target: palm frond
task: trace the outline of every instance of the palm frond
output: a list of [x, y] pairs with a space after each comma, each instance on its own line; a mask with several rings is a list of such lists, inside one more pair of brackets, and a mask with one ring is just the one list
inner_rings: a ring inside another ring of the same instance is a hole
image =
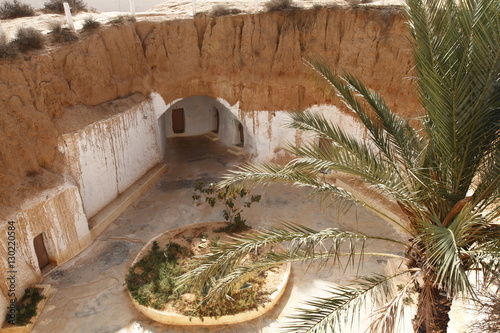
[[427, 111], [428, 120], [424, 125], [430, 143], [428, 162], [446, 189], [451, 206], [464, 197], [480, 167], [484, 157], [498, 136], [498, 125], [500, 120], [498, 87], [500, 76], [500, 42], [498, 1], [476, 0], [445, 1], [409, 0], [407, 4], [410, 30], [413, 38], [413, 47], [422, 105]]
[[347, 326], [351, 326], [356, 316], [370, 301], [379, 304], [385, 303], [392, 295], [389, 282], [398, 277], [410, 271], [403, 271], [390, 276], [376, 275], [360, 278], [349, 286], [333, 286], [328, 290], [323, 291], [329, 295], [325, 297], [317, 297], [312, 300], [305, 303], [305, 307], [298, 309], [297, 313], [289, 316], [290, 320], [282, 329], [283, 332], [309, 332], [313, 333], [336, 332], [340, 332]]
[[[317, 167], [326, 162], [321, 162], [314, 167], [304, 159], [296, 159], [283, 166], [269, 163], [265, 164], [248, 164], [240, 167], [236, 170], [232, 170], [224, 176], [222, 181], [218, 183], [218, 187], [232, 187], [234, 188], [247, 187], [257, 183], [268, 185], [275, 183], [285, 183], [300, 187], [307, 187], [312, 189], [312, 194], [318, 194], [327, 195], [339, 199], [343, 199], [360, 204], [381, 215], [389, 221], [412, 235], [412, 231], [400, 221], [395, 219], [367, 201], [357, 199], [353, 194], [342, 188], [321, 179], [318, 175]], [[405, 199], [406, 204], [413, 206], [413, 200]], [[415, 211], [422, 212], [422, 209], [415, 209]], [[349, 166], [345, 166], [344, 170], [348, 170]], [[353, 173], [357, 171], [352, 170]]]
[[[318, 231], [299, 225], [287, 224], [280, 228], [273, 228], [236, 237], [230, 242], [224, 242], [210, 253], [203, 256], [195, 267], [177, 279], [179, 288], [192, 288], [196, 290], [207, 290], [214, 287], [221, 293], [229, 292], [238, 289], [243, 280], [237, 274], [249, 276], [257, 272], [289, 262], [320, 259], [329, 261], [333, 264], [338, 263], [341, 256], [347, 257], [349, 262], [354, 264], [354, 256], [363, 256], [366, 240], [371, 239], [384, 241], [397, 244], [404, 244], [399, 241], [388, 238], [370, 236], [333, 228]], [[270, 247], [276, 244], [282, 244], [286, 246], [286, 252], [281, 254], [279, 252], [256, 264], [245, 263], [245, 258], [252, 253], [259, 253], [263, 247]]]

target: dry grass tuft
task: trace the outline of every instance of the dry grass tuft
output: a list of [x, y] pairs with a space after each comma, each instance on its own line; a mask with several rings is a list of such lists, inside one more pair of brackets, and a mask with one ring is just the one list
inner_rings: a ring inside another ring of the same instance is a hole
[[12, 2], [7, 1], [3, 2], [0, 6], [0, 19], [12, 19], [16, 18], [23, 17], [35, 16], [35, 10], [31, 5], [22, 3], [17, 0], [13, 0]]
[[31, 27], [22, 27], [17, 30], [15, 39], [9, 44], [14, 46], [20, 51], [24, 53], [31, 50], [41, 49], [44, 45], [45, 39], [41, 32]]

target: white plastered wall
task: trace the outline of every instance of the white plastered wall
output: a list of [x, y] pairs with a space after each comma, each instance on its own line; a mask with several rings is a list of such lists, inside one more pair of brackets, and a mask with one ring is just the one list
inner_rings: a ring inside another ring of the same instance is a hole
[[131, 185], [151, 168], [161, 161], [159, 129], [157, 119], [157, 109], [164, 107], [163, 99], [159, 95], [154, 93], [149, 100], [134, 106], [124, 112], [91, 124], [80, 130], [61, 135], [57, 147], [62, 154], [68, 172], [76, 181], [79, 187], [86, 216], [90, 218], [97, 213]]
[[[7, 237], [8, 231], [13, 232], [12, 237], [14, 244], [5, 241], [0, 242], [0, 257], [5, 259], [0, 261], [0, 268], [4, 273], [15, 277], [15, 285], [14, 292], [16, 297], [20, 298], [24, 293], [25, 289], [40, 281], [42, 276], [38, 263], [33, 241], [37, 235], [42, 234], [45, 246], [51, 263], [59, 266], [73, 257], [89, 245], [92, 241], [78, 188], [66, 178], [64, 183], [44, 191], [35, 197], [29, 199], [24, 202], [19, 212], [8, 218], [5, 222], [0, 224], [0, 233]], [[7, 305], [11, 298], [9, 294], [9, 282], [4, 278], [0, 284], [1, 295], [0, 300], [0, 318], [4, 319], [7, 309]], [[8, 263], [9, 245], [14, 262]]]
[[[287, 143], [298, 144], [305, 142], [309, 142], [319, 139], [312, 134], [301, 132], [289, 128], [285, 125], [290, 121], [290, 111], [255, 111], [251, 112], [239, 112], [241, 120], [248, 135], [246, 135], [245, 150], [251, 156], [254, 161], [262, 162], [275, 160], [285, 155], [284, 147], [286, 147]], [[355, 137], [362, 139], [366, 138], [366, 134], [360, 123], [355, 120], [354, 116], [344, 113], [334, 106], [328, 105], [317, 105], [304, 110], [307, 111], [322, 114], [325, 118], [346, 131]]]
[[[239, 103], [232, 106], [223, 99], [216, 100], [207, 96], [194, 96], [176, 100], [169, 104], [161, 118], [160, 125], [164, 127], [165, 137], [171, 137], [192, 136], [201, 135], [216, 129], [215, 113], [217, 109], [219, 116], [219, 138], [222, 143], [228, 146], [235, 144], [239, 142], [238, 125], [239, 124], [238, 115]], [[172, 127], [172, 109], [182, 108], [184, 110], [185, 124], [185, 129], [184, 133], [174, 133]]]

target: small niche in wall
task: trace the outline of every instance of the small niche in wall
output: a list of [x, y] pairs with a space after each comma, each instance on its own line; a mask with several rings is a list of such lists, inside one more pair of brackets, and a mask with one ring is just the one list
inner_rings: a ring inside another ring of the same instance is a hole
[[49, 256], [46, 249], [43, 237], [43, 233], [41, 233], [33, 239], [33, 242], [40, 270], [41, 270], [48, 265], [49, 265]]
[[184, 109], [182, 108], [177, 108], [172, 110], [172, 128], [173, 132], [177, 134], [186, 132], [185, 131], [185, 120]]

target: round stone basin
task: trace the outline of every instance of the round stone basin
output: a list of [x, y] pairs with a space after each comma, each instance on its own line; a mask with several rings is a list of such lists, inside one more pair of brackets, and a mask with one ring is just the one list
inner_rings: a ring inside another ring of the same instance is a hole
[[[215, 325], [235, 324], [254, 319], [263, 315], [273, 308], [277, 303], [284, 292], [290, 275], [291, 265], [289, 263], [283, 265], [273, 272], [268, 271], [265, 284], [266, 288], [274, 291], [269, 297], [269, 302], [259, 305], [258, 309], [252, 309], [232, 315], [226, 315], [215, 318], [213, 317], [190, 317], [177, 312], [172, 307], [165, 310], [159, 310], [146, 306], [140, 304], [132, 298], [127, 287], [127, 291], [133, 304], [139, 311], [152, 320], [169, 325], [202, 325], [206, 326]], [[226, 222], [203, 222], [180, 227], [166, 232], [150, 240], [139, 252], [131, 266], [132, 266], [148, 253], [152, 246], [154, 241], [158, 242], [161, 248], [171, 241], [190, 248], [192, 250], [198, 246], [201, 248], [204, 244], [194, 241], [190, 242], [186, 239], [191, 239], [201, 234], [207, 235], [207, 239], [211, 239], [212, 235], [219, 236], [221, 240], [230, 239], [225, 233], [214, 233], [213, 230], [219, 229], [229, 224]]]

